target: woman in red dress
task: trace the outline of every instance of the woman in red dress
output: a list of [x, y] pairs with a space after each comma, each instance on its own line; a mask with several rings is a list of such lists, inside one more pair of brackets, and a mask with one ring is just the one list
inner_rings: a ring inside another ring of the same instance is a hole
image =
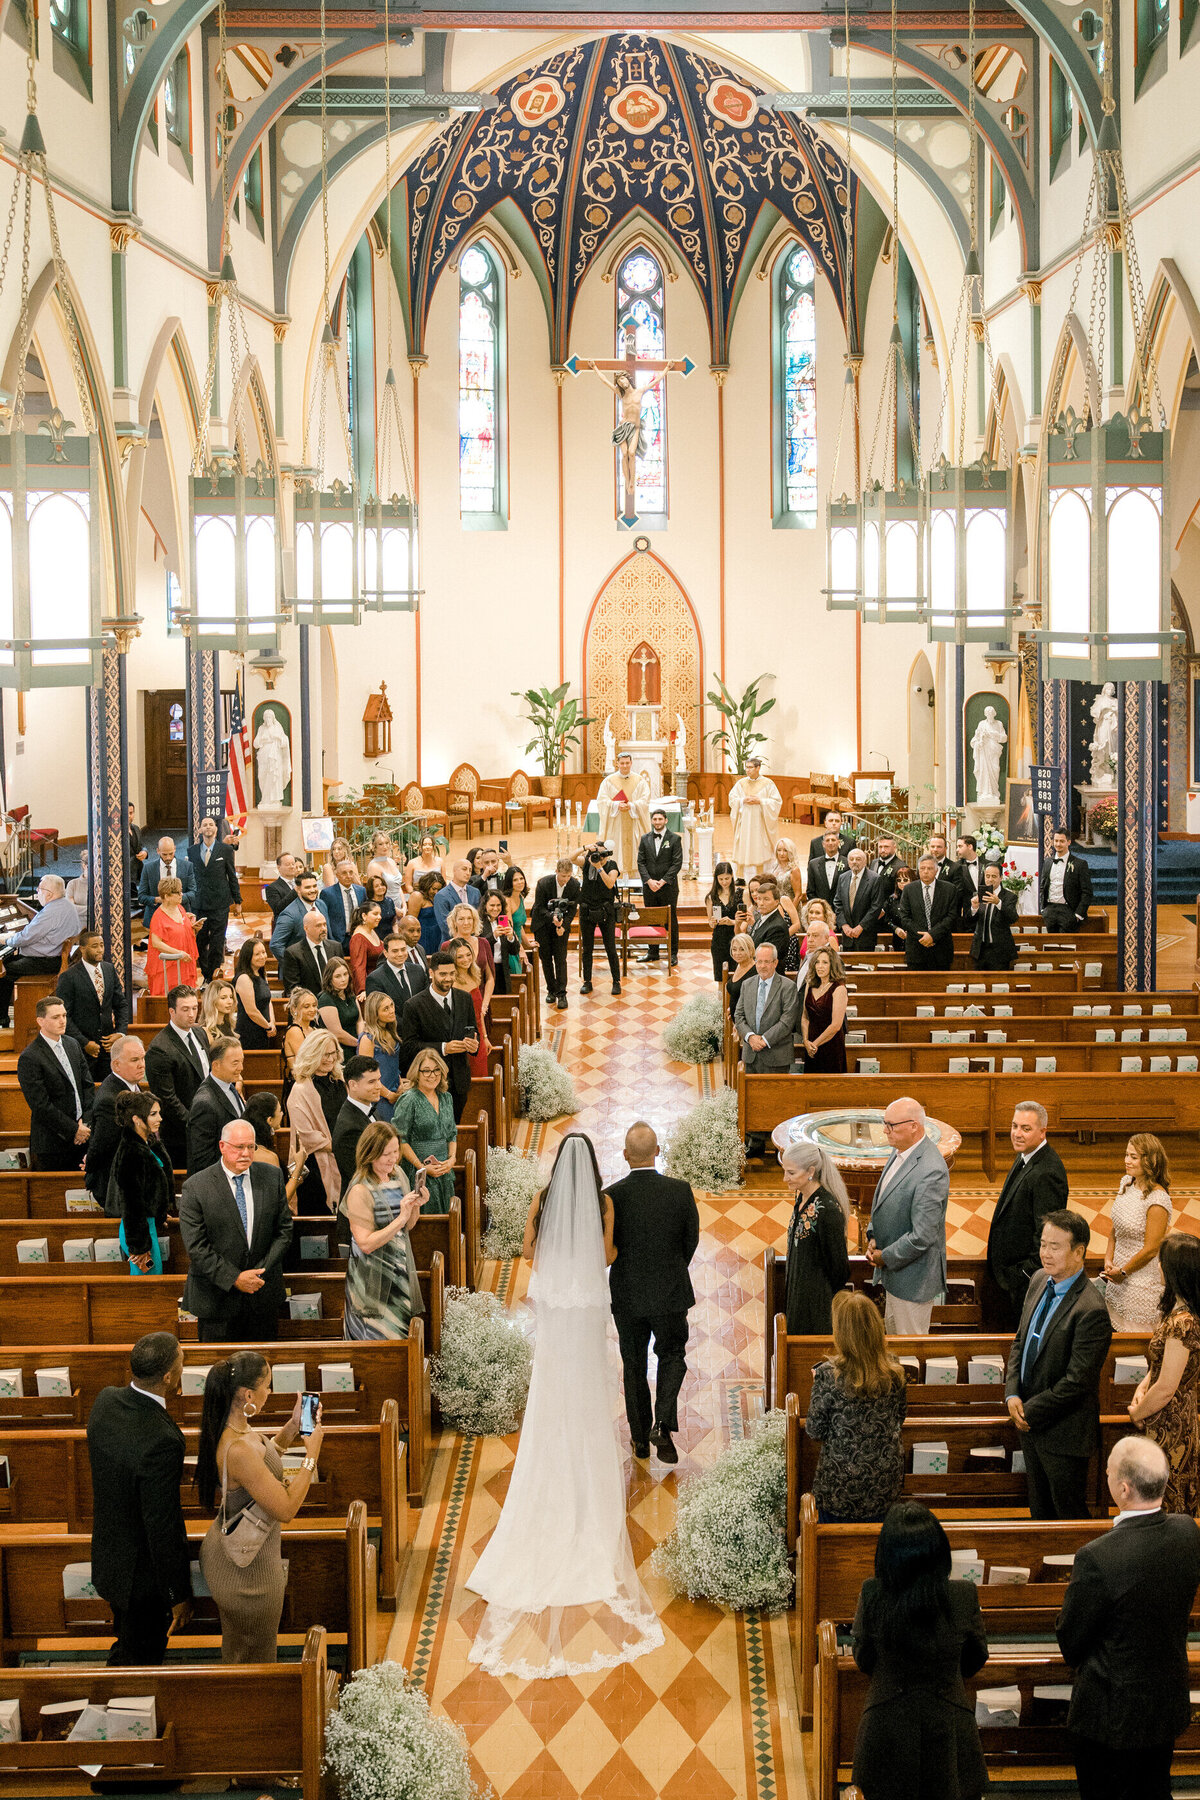
[[378, 903], [371, 901], [354, 910], [352, 917], [352, 929], [349, 941], [348, 955], [353, 991], [360, 999], [365, 992], [367, 978], [385, 955], [378, 933], [382, 910]]
[[450, 940], [447, 947], [454, 957], [456, 969], [454, 986], [469, 994], [474, 1008], [479, 1042], [477, 1051], [468, 1059], [471, 1075], [486, 1078], [488, 1073], [488, 1054], [491, 1047], [486, 1034], [484, 1007], [484, 987], [482, 973], [470, 938], [456, 938]]
[[198, 981], [198, 955], [196, 939], [190, 918], [182, 907], [182, 882], [177, 878], [165, 878], [158, 883], [159, 905], [150, 919], [146, 963], [148, 990], [151, 995], [165, 996], [170, 988], [180, 984], [195, 987]]

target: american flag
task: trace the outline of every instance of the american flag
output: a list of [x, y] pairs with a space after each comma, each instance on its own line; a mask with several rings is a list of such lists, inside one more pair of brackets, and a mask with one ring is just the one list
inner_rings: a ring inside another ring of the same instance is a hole
[[238, 831], [244, 830], [247, 822], [247, 794], [250, 784], [250, 741], [244, 718], [240, 680], [233, 691], [230, 714], [230, 731], [228, 743], [228, 777], [225, 806], [226, 818]]

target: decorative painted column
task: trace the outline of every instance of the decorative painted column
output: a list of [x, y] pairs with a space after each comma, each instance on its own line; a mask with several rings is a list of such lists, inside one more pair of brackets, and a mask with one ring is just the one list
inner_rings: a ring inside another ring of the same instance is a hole
[[1030, 274], [1025, 274], [1020, 278], [1019, 290], [1028, 302], [1030, 311], [1030, 416], [1040, 416], [1042, 407], [1042, 282]]
[[310, 633], [313, 627], [302, 625], [298, 627], [299, 643], [301, 769], [301, 806], [303, 814], [312, 814], [312, 746]]
[[188, 807], [189, 842], [195, 842], [202, 812], [201, 771], [219, 767], [221, 762], [220, 725], [219, 652], [194, 650], [189, 637], [186, 649], [186, 726], [189, 769]]
[[101, 654], [102, 684], [87, 689], [88, 841], [90, 875], [89, 922], [102, 932], [106, 955], [113, 964], [128, 996], [132, 995], [132, 944], [131, 940], [126, 727], [126, 661], [115, 641], [106, 638]]
[[1051, 853], [1054, 829], [1061, 820], [1069, 831], [1072, 817], [1072, 790], [1071, 785], [1069, 684], [1065, 679], [1041, 681], [1040, 728], [1040, 761], [1047, 765], [1057, 765], [1059, 772], [1055, 782], [1055, 816], [1042, 817], [1040, 851], [1043, 858]]
[[1122, 710], [1117, 799], [1119, 820], [1117, 933], [1119, 942], [1121, 983], [1126, 991], [1153, 990], [1156, 984], [1156, 864], [1159, 752], [1155, 682], [1127, 682], [1120, 684]]

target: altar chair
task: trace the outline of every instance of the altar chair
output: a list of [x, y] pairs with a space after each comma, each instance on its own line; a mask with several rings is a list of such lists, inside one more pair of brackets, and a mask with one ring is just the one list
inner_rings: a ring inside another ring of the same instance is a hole
[[477, 836], [476, 825], [481, 823], [494, 833], [498, 824], [503, 822], [506, 787], [499, 785], [483, 783], [476, 769], [468, 763], [462, 763], [453, 771], [446, 786], [447, 836], [452, 835], [455, 825], [462, 822], [469, 842]]
[[629, 946], [631, 941], [648, 946], [661, 945], [666, 953], [664, 959], [669, 975], [673, 977], [676, 971], [670, 957], [670, 928], [671, 908], [641, 906], [629, 908], [617, 921], [620, 938], [622, 978], [627, 975]]

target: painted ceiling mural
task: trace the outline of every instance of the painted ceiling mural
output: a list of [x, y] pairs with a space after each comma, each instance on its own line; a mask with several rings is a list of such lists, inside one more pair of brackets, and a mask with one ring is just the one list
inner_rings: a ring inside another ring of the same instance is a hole
[[[575, 299], [591, 263], [625, 220], [639, 211], [652, 220], [689, 266], [707, 305], [712, 363], [726, 363], [733, 310], [750, 264], [778, 215], [794, 225], [844, 308], [843, 214], [846, 173], [843, 158], [802, 120], [758, 109], [759, 90], [700, 54], [636, 33], [621, 33], [568, 49], [518, 75], [498, 89], [498, 109], [459, 117], [407, 171], [394, 196], [396, 243], [407, 245], [407, 267], [399, 272], [413, 350], [421, 352], [433, 288], [472, 230], [502, 201], [517, 208], [543, 263], [552, 321], [552, 361], [566, 361]], [[853, 182], [851, 218], [859, 195]]]

